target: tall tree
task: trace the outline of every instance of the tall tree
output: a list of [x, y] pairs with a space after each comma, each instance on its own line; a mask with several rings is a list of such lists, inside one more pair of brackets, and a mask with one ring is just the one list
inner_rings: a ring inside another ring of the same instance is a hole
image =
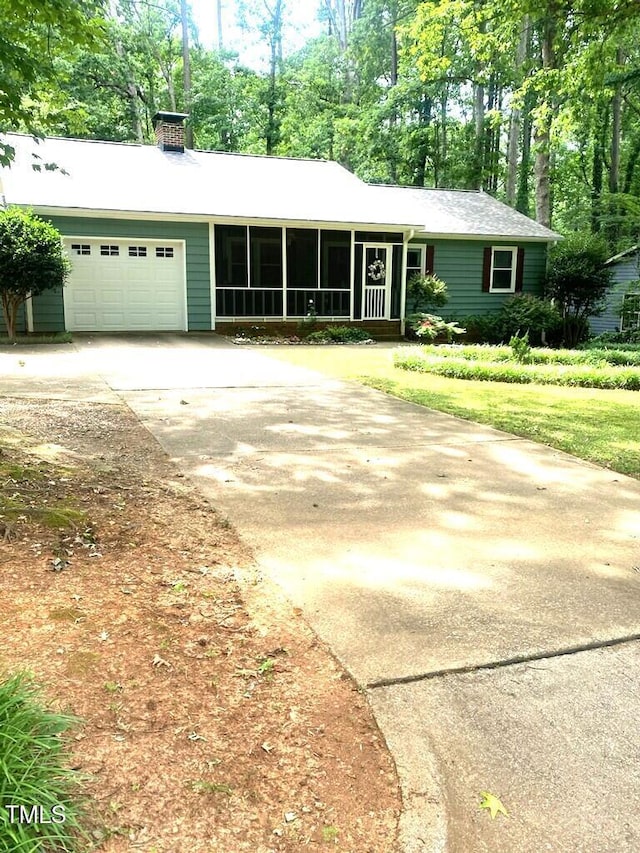
[[181, 36], [183, 68], [183, 82], [184, 110], [189, 116], [186, 127], [185, 137], [186, 147], [192, 149], [194, 144], [193, 129], [190, 116], [192, 103], [190, 51], [189, 42], [189, 30], [187, 0], [180, 0], [181, 24]]
[[[52, 92], [60, 92], [65, 83], [59, 76], [54, 60], [55, 55], [67, 56], [79, 45], [96, 45], [102, 36], [103, 0], [51, 0], [45, 4], [38, 0], [23, 0], [19, 3], [9, 0], [0, 0], [0, 129], [24, 129], [36, 135], [47, 129], [46, 115], [39, 108], [42, 102], [51, 97]], [[0, 142], [0, 164], [7, 164], [14, 156], [10, 145]]]

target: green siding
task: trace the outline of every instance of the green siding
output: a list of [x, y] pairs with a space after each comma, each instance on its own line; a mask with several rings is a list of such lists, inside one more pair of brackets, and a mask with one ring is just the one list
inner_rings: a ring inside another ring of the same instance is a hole
[[[185, 240], [186, 250], [187, 300], [188, 330], [211, 330], [210, 270], [209, 259], [209, 231], [207, 223], [190, 223], [163, 221], [108, 219], [61, 216], [49, 217], [54, 226], [65, 236]], [[64, 329], [62, 291], [46, 293], [34, 300], [34, 331], [59, 331]]]
[[546, 263], [547, 244], [543, 243], [518, 243], [512, 240], [498, 240], [487, 242], [480, 240], [430, 240], [426, 238], [412, 241], [410, 245], [419, 244], [434, 245], [434, 273], [447, 284], [449, 299], [448, 303], [441, 309], [441, 313], [451, 317], [460, 317], [490, 313], [497, 310], [513, 294], [487, 293], [482, 291], [483, 259], [485, 247], [498, 245], [511, 246], [520, 246], [524, 248], [523, 292], [541, 295]]
[[46, 291], [33, 299], [33, 310], [34, 332], [49, 333], [53, 333], [65, 330], [64, 316], [63, 295], [62, 288], [58, 287], [51, 290]]

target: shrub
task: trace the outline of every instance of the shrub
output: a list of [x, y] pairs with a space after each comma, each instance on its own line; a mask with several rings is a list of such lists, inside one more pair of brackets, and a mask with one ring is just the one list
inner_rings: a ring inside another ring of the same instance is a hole
[[502, 306], [498, 314], [504, 340], [521, 332], [528, 333], [530, 341], [534, 343], [541, 343], [543, 331], [549, 339], [557, 336], [562, 326], [562, 317], [558, 309], [549, 301], [530, 294], [518, 294], [506, 300]]
[[549, 267], [545, 282], [545, 295], [557, 304], [563, 318], [563, 341], [566, 346], [573, 347], [588, 335], [588, 317], [602, 312], [607, 291], [612, 281], [612, 270], [604, 266], [608, 253], [605, 241], [590, 234], [575, 233], [554, 247], [550, 252]]
[[496, 344], [500, 343], [504, 340], [504, 336], [500, 314], [497, 312], [495, 313], [479, 315], [472, 315], [464, 317], [460, 320], [460, 324], [467, 330], [466, 339], [472, 342], [491, 344]]
[[15, 341], [17, 311], [29, 296], [63, 285], [70, 269], [70, 264], [62, 246], [60, 234], [52, 225], [29, 212], [14, 207], [0, 212], [0, 292], [4, 319], [9, 339]]
[[622, 345], [627, 344], [636, 345], [640, 345], [640, 330], [628, 330], [621, 332], [605, 332], [600, 335], [590, 339], [591, 340], [581, 345], [583, 347], [598, 347], [612, 345]]
[[325, 329], [312, 332], [305, 337], [306, 342], [329, 343], [359, 343], [364, 341], [371, 340], [371, 336], [363, 328], [344, 326], [329, 326]]
[[499, 311], [490, 314], [466, 316], [460, 322], [467, 330], [467, 339], [472, 342], [495, 344], [507, 341], [514, 335], [527, 332], [532, 343], [541, 343], [544, 330], [546, 339], [554, 341], [561, 339], [562, 319], [560, 312], [549, 301], [530, 294], [517, 294], [504, 302]]
[[421, 310], [426, 311], [444, 306], [448, 300], [447, 288], [446, 283], [439, 279], [435, 274], [425, 275], [416, 272], [407, 282], [407, 315], [414, 314]]
[[509, 341], [509, 345], [512, 350], [512, 357], [520, 363], [525, 364], [531, 363], [532, 359], [531, 353], [532, 349], [529, 340], [529, 334], [528, 331], [523, 335], [521, 336], [517, 334], [513, 335]]
[[[39, 691], [25, 674], [17, 674], [0, 683], [0, 731], [2, 739], [2, 759], [0, 763], [0, 788], [3, 808], [0, 808], [0, 850], [20, 852], [53, 851], [65, 853], [79, 850], [82, 837], [79, 827], [79, 810], [74, 798], [77, 776], [68, 769], [61, 736], [75, 720], [46, 710], [40, 704]], [[18, 822], [16, 814], [13, 821], [7, 805], [22, 806], [30, 811], [35, 806], [41, 806], [50, 823], [32, 823]], [[54, 822], [53, 818], [59, 819], [63, 813], [65, 822]]]
[[455, 335], [464, 334], [466, 330], [459, 327], [456, 321], [447, 322], [441, 316], [430, 314], [420, 313], [409, 318], [410, 322], [410, 327], [417, 337], [427, 340], [431, 342], [440, 337], [444, 338], [447, 342], [451, 342]]

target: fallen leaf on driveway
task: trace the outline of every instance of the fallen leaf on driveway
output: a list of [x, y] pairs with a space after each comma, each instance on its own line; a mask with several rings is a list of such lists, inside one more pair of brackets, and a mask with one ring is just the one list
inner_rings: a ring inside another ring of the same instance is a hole
[[489, 810], [492, 819], [494, 819], [498, 813], [501, 813], [508, 817], [508, 812], [498, 797], [491, 793], [486, 791], [480, 792], [481, 802], [479, 808]]

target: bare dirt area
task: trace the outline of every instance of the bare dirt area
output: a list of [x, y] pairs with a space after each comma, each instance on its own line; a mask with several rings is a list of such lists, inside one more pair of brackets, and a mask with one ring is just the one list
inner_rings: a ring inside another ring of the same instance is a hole
[[125, 406], [5, 399], [0, 401], [0, 562], [4, 594], [0, 600], [0, 672], [33, 671], [51, 705], [81, 718], [71, 735], [72, 763], [86, 778], [93, 849], [109, 853], [137, 851], [176, 853], [290, 851], [305, 847], [368, 853], [394, 852], [400, 800], [394, 767], [364, 697], [281, 594], [256, 573], [252, 558], [229, 524], [171, 465], [158, 446]]

